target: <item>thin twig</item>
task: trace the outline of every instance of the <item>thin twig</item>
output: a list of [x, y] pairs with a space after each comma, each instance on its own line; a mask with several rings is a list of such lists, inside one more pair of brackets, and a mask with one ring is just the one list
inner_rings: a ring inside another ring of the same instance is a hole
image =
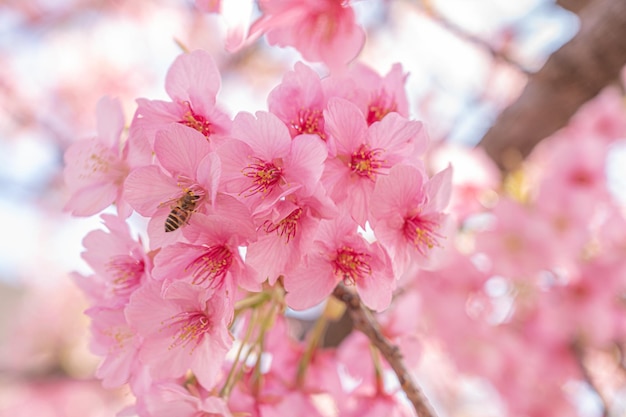
[[460, 39], [473, 44], [489, 53], [493, 59], [502, 61], [521, 72], [527, 75], [531, 75], [531, 72], [521, 64], [510, 57], [504, 52], [493, 47], [493, 46], [483, 39], [470, 33], [464, 29], [447, 19], [443, 16], [435, 11], [433, 7], [424, 7], [420, 6], [418, 1], [418, 6], [431, 20], [439, 25], [446, 30]]
[[380, 352], [390, 365], [396, 374], [400, 384], [419, 417], [437, 417], [425, 396], [412, 378], [404, 363], [403, 358], [398, 346], [392, 344], [381, 332], [377, 322], [368, 309], [364, 307], [358, 295], [348, 290], [341, 284], [335, 288], [333, 295], [346, 304], [349, 313], [354, 323], [354, 327], [366, 335], [372, 344], [377, 347]]

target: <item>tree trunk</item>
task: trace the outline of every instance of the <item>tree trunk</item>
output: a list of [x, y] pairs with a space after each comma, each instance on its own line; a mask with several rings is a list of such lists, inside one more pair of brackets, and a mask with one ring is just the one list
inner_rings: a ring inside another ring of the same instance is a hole
[[538, 72], [530, 76], [527, 85], [517, 100], [501, 113], [495, 123], [479, 143], [503, 170], [513, 170], [530, 152], [537, 143], [565, 125], [580, 106], [598, 94], [602, 88], [618, 79], [621, 69], [626, 63], [626, 0], [593, 0], [580, 13], [581, 29], [570, 41], [552, 55]]

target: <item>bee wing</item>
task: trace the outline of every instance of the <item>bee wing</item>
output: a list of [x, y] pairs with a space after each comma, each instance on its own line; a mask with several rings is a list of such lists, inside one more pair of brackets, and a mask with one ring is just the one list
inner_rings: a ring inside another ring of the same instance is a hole
[[164, 202], [160, 203], [157, 207], [158, 208], [168, 207], [173, 208], [179, 205], [180, 199], [182, 198], [178, 197], [174, 197]]

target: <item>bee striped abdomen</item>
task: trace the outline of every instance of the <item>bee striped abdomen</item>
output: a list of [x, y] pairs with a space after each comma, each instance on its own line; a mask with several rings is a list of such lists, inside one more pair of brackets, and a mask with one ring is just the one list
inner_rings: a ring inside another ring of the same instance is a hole
[[201, 196], [197, 195], [190, 191], [186, 191], [178, 201], [176, 206], [172, 208], [165, 222], [165, 232], [171, 232], [177, 230], [186, 223], [187, 223], [192, 213], [196, 208], [197, 203]]
[[171, 232], [176, 230], [186, 223], [190, 216], [191, 215], [191, 211], [186, 210], [180, 207], [174, 207], [169, 214], [165, 222], [165, 232]]

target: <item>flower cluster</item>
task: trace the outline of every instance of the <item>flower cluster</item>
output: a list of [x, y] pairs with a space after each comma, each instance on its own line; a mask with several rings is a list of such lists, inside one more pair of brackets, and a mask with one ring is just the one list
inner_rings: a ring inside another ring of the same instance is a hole
[[[612, 369], [619, 369], [619, 359], [603, 359], [609, 364], [596, 368], [593, 358], [623, 349], [626, 338], [626, 257], [626, 220], [622, 204], [611, 191], [607, 173], [607, 162], [626, 137], [626, 115], [621, 92], [609, 88], [579, 111], [567, 126], [542, 142], [533, 152], [520, 170], [509, 175], [498, 195], [493, 187], [500, 182], [496, 170], [485, 163], [478, 151], [458, 158], [451, 208], [462, 220], [457, 249], [448, 251], [437, 271], [419, 271], [412, 291], [422, 299], [422, 325], [441, 342], [460, 370], [486, 379], [498, 389], [510, 416], [578, 415], [575, 408], [580, 399], [580, 391], [571, 392], [575, 381], [600, 388], [599, 396], [605, 396], [605, 413], [611, 414], [611, 406], [623, 393], [611, 394]], [[462, 162], [463, 158], [483, 161], [472, 166]], [[480, 200], [490, 207], [481, 206]]]
[[[324, 326], [337, 315], [337, 305], [328, 300], [319, 325], [304, 342], [291, 336], [285, 309], [303, 310], [325, 302], [338, 284], [358, 293], [366, 306], [378, 312], [388, 309], [399, 279], [419, 265], [430, 265], [433, 252], [443, 250], [447, 230], [445, 208], [451, 195], [451, 171], [448, 167], [430, 178], [422, 158], [429, 142], [422, 123], [409, 119], [402, 67], [397, 64], [384, 78], [360, 64], [341, 74], [323, 78], [300, 62], [268, 96], [268, 111], [240, 112], [231, 119], [216, 102], [222, 78], [211, 56], [202, 50], [179, 55], [168, 72], [165, 87], [171, 101], [140, 99], [126, 139], [122, 142], [123, 124], [119, 102], [105, 97], [98, 107], [98, 133], [95, 138], [74, 144], [65, 155], [67, 184], [72, 194], [66, 208], [77, 216], [94, 215], [114, 203], [118, 214], [101, 215], [108, 231], [93, 231], [84, 239], [84, 258], [93, 269], [93, 276], [75, 278], [90, 299], [94, 350], [104, 358], [96, 374], [109, 387], [128, 383], [138, 400], [134, 410], [140, 416], [230, 415], [243, 412], [252, 415], [321, 415], [313, 396], [322, 392], [335, 398], [343, 415], [363, 415], [363, 402], [355, 404], [339, 401], [345, 390], [339, 379], [340, 354], [318, 346]], [[373, 370], [356, 390], [378, 415], [391, 415], [383, 410], [402, 409], [392, 391], [383, 385], [381, 359], [374, 353]], [[133, 240], [126, 219], [134, 212], [149, 219], [144, 242]], [[367, 345], [342, 361], [371, 361]]]

